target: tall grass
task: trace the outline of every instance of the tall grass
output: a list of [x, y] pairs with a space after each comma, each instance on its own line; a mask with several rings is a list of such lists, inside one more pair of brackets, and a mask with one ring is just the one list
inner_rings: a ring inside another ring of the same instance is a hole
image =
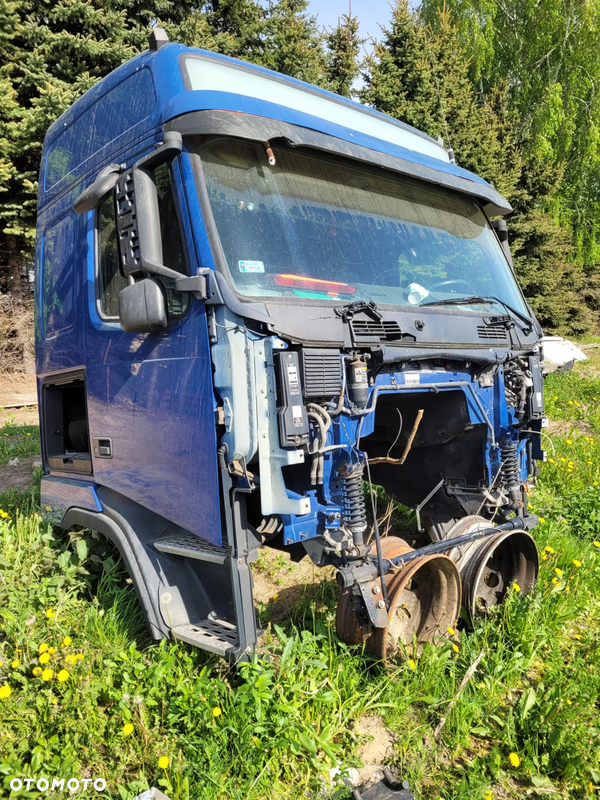
[[[591, 798], [600, 786], [600, 401], [600, 383], [593, 364], [564, 376], [550, 376], [546, 389], [550, 414], [561, 426], [530, 504], [543, 521], [534, 533], [542, 554], [540, 582], [526, 598], [515, 589], [506, 603], [472, 629], [462, 628], [441, 647], [428, 646], [418, 659], [403, 659], [387, 671], [366, 655], [340, 644], [334, 631], [335, 588], [325, 581], [318, 596], [300, 603], [281, 627], [268, 626], [262, 658], [237, 668], [180, 644], [149, 641], [134, 591], [113, 548], [88, 532], [65, 534], [42, 521], [36, 490], [0, 496], [0, 685], [11, 689], [0, 701], [0, 783], [8, 796], [13, 776], [104, 777], [107, 796], [127, 799], [151, 785], [158, 785], [174, 800], [195, 800], [326, 797], [350, 798], [350, 790], [326, 781], [331, 766], [360, 766], [361, 737], [355, 724], [364, 715], [381, 717], [396, 737], [391, 767], [410, 781], [417, 797], [474, 800], [497, 798]], [[477, 671], [459, 695], [457, 691], [466, 672], [483, 651]]]

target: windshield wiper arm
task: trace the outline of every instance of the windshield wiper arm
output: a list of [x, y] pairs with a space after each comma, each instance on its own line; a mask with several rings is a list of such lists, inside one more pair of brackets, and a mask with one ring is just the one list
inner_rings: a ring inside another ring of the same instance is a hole
[[420, 307], [428, 306], [456, 305], [461, 304], [476, 304], [484, 302], [490, 302], [490, 300], [496, 300], [496, 298], [485, 297], [481, 296], [463, 296], [465, 297], [451, 298], [431, 301], [420, 304]]
[[516, 310], [502, 300], [494, 296], [466, 296], [457, 298], [448, 298], [444, 300], [437, 300], [419, 304], [421, 307], [426, 306], [460, 305], [486, 303], [495, 302], [500, 304], [509, 312], [518, 317], [521, 321], [525, 323], [527, 330], [524, 332], [528, 333], [532, 331], [535, 323], [527, 316]]

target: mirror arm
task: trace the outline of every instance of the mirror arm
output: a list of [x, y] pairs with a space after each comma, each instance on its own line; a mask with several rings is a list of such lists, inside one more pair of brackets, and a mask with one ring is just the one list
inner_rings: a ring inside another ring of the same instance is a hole
[[86, 213], [96, 208], [100, 202], [109, 192], [113, 190], [124, 167], [122, 164], [110, 164], [101, 170], [95, 179], [79, 196], [74, 204], [74, 209], [78, 214]]

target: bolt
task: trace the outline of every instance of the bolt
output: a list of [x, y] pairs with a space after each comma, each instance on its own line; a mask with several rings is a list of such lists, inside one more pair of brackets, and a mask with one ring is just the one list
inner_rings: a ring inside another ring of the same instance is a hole
[[385, 602], [382, 600], [381, 600], [377, 602], [377, 607], [380, 609], [384, 609], [385, 607]]
[[381, 590], [379, 586], [374, 586], [372, 589], [373, 594], [376, 594], [374, 595], [380, 594]]

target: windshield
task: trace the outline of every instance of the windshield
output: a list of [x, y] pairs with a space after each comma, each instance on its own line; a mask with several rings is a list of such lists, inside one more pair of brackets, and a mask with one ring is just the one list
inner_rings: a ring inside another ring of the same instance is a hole
[[[273, 146], [275, 165], [270, 164], [263, 144], [217, 136], [198, 145], [208, 196], [232, 283], [238, 292], [251, 297], [282, 298], [305, 298], [323, 302], [369, 300], [376, 303], [413, 307], [427, 302], [471, 296], [495, 297], [525, 315], [527, 310], [502, 250], [479, 205], [464, 195], [343, 159]], [[491, 307], [495, 300], [484, 300], [479, 304], [466, 305], [465, 310]]]

